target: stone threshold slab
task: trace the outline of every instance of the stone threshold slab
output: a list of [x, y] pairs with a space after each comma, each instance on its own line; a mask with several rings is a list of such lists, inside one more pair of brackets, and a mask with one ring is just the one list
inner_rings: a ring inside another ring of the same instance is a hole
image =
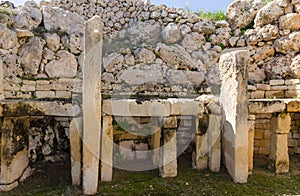
[[55, 116], [74, 117], [79, 115], [81, 110], [79, 106], [77, 105], [73, 105], [72, 103], [68, 103], [61, 101], [34, 101], [30, 100], [26, 101], [14, 100], [5, 100], [0, 102], [0, 116], [5, 117], [9, 117], [30, 116]]
[[287, 112], [300, 112], [300, 99], [249, 99], [248, 102], [249, 113], [254, 114], [266, 113]]
[[204, 113], [204, 102], [195, 99], [181, 98], [170, 98], [168, 99], [147, 99], [143, 100], [137, 99], [107, 99], [103, 100], [102, 107], [102, 112], [107, 115], [122, 116], [138, 116], [143, 117], [152, 116], [156, 116], [160, 117], [176, 115], [198, 115]]

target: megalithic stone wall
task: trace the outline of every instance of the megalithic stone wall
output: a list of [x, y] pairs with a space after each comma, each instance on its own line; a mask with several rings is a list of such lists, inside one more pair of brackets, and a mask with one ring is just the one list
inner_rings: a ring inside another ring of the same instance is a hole
[[220, 102], [222, 107], [225, 120], [222, 138], [223, 152], [224, 154], [226, 167], [234, 182], [245, 183], [247, 182], [248, 172], [248, 126], [247, 120], [248, 116], [247, 99], [247, 92], [246, 88], [247, 82], [247, 72], [248, 50], [237, 50], [222, 55], [220, 59], [219, 68], [222, 81], [221, 87]]

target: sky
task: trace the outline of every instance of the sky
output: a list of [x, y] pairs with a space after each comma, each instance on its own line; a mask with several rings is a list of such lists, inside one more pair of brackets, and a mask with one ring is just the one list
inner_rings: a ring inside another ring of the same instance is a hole
[[[220, 11], [218, 10], [226, 11], [227, 6], [234, 0], [150, 0], [151, 3], [157, 5], [164, 4], [170, 7], [186, 8], [187, 7], [193, 11], [198, 11], [202, 10], [211, 11]], [[12, 2], [16, 5], [22, 5], [27, 0], [9, 0]], [[37, 2], [39, 2], [39, 0], [34, 0]]]

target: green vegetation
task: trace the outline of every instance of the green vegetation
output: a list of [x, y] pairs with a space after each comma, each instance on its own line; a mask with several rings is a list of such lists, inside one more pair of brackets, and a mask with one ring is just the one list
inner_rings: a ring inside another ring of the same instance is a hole
[[13, 13], [11, 9], [4, 7], [0, 7], [0, 14], [8, 15], [9, 16], [13, 15]]
[[227, 19], [226, 15], [223, 11], [219, 11], [213, 12], [201, 10], [199, 13], [200, 18], [203, 19], [208, 19], [216, 21], [225, 20]]
[[242, 34], [243, 36], [248, 29], [253, 29], [254, 27], [254, 21], [252, 22], [245, 27], [241, 28], [241, 36]]
[[267, 5], [268, 3], [274, 1], [272, 0], [265, 0], [264, 3], [264, 5]]

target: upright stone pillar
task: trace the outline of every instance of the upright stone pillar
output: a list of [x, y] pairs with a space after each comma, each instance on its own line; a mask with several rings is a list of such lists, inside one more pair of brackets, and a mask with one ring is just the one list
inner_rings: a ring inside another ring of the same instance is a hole
[[157, 166], [159, 165], [159, 150], [160, 146], [161, 132], [161, 127], [158, 127], [154, 126], [152, 132], [151, 138], [152, 142], [153, 156], [153, 164]]
[[255, 127], [255, 115], [250, 115], [249, 119], [248, 120], [248, 125], [249, 129], [248, 136], [248, 174], [252, 174], [253, 167], [253, 163], [254, 147], [254, 143]]
[[3, 100], [4, 99], [3, 88], [3, 64], [1, 56], [0, 59], [0, 100]]
[[86, 22], [85, 29], [85, 43], [84, 54], [83, 77], [83, 147], [83, 194], [94, 194], [97, 192], [98, 180], [99, 165], [100, 147], [100, 135], [101, 113], [101, 75], [102, 51], [103, 29], [103, 25], [98, 16], [96, 16]]
[[269, 166], [270, 168], [275, 170], [276, 173], [288, 173], [289, 171], [289, 165], [288, 144], [288, 134], [290, 130], [291, 122], [291, 118], [289, 114], [283, 113], [279, 113], [273, 115], [271, 119], [271, 143], [269, 157]]
[[101, 181], [105, 181], [107, 182], [112, 180], [113, 166], [113, 133], [112, 116], [103, 116], [102, 130], [101, 141]]
[[161, 151], [160, 161], [161, 159], [160, 166], [160, 175], [163, 177], [176, 177], [177, 175], [177, 144], [176, 133], [177, 121], [175, 116], [173, 117], [165, 118], [164, 121], [163, 136], [161, 148], [162, 153]]
[[211, 114], [209, 116], [209, 126], [207, 132], [208, 136], [209, 154], [208, 153], [209, 161], [208, 160], [209, 169], [213, 172], [218, 172], [220, 171], [221, 161], [221, 118], [219, 115]]
[[201, 131], [199, 128], [199, 117], [196, 117], [195, 120], [196, 135], [195, 138], [195, 152], [193, 155], [193, 167], [198, 170], [202, 170], [207, 169], [208, 165], [208, 149], [208, 139], [206, 135], [202, 135]]
[[247, 84], [247, 63], [249, 55], [247, 50], [236, 50], [236, 51], [225, 53], [220, 57], [219, 68], [222, 82], [221, 85], [220, 102], [225, 120], [224, 125], [224, 131], [222, 137], [223, 150], [226, 167], [234, 182], [245, 183], [247, 182], [248, 172], [248, 125], [247, 120], [248, 116], [247, 99], [247, 92], [246, 88]]
[[72, 184], [76, 186], [77, 186], [81, 184], [81, 158], [82, 160], [81, 151], [81, 146], [82, 126], [82, 117], [78, 117], [73, 119], [72, 120], [69, 127], [70, 131], [70, 142], [71, 166], [71, 170]]

